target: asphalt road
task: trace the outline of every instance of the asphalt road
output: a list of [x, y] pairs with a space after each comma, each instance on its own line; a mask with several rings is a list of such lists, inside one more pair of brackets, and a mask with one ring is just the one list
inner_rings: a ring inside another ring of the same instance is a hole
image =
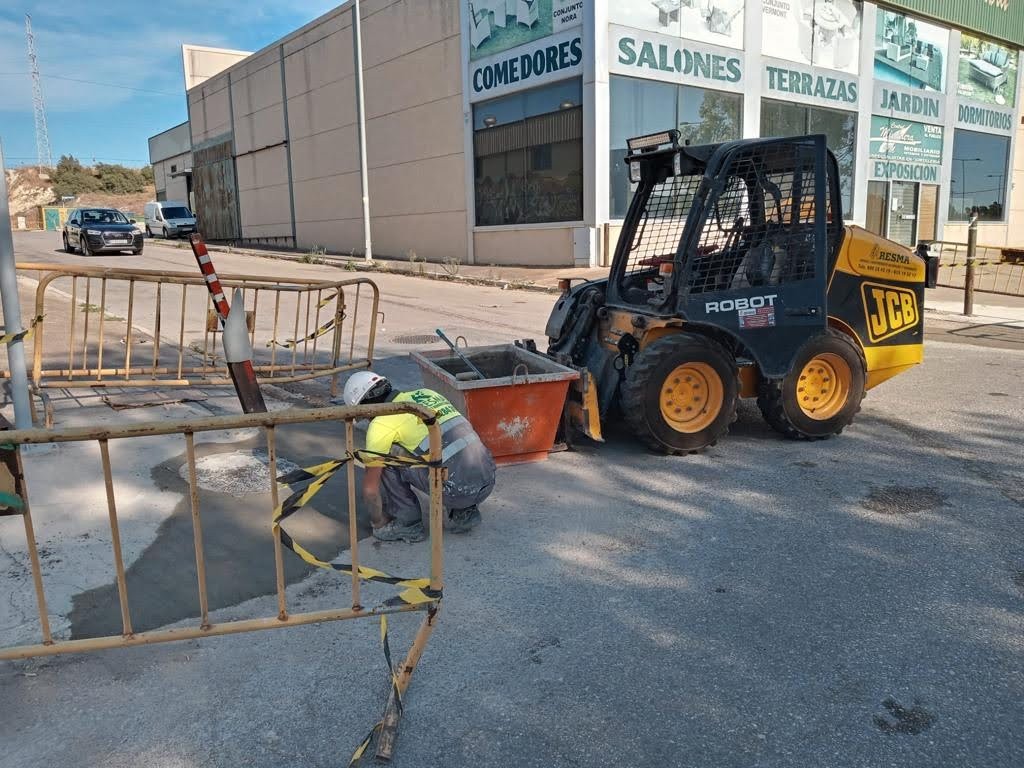
[[[1005, 324], [1005, 345], [964, 344], [955, 333], [928, 339], [925, 364], [871, 392], [856, 423], [837, 439], [815, 443], [784, 441], [764, 425], [754, 407], [745, 403], [730, 435], [700, 457], [652, 456], [623, 434], [536, 465], [504, 468], [476, 533], [447, 539], [444, 612], [408, 694], [394, 762], [396, 768], [428, 766], [635, 766], [845, 768], [1024, 765], [1024, 480], [1020, 437], [1024, 424], [1022, 330]], [[4, 713], [0, 721], [0, 766], [7, 768], [78, 764], [108, 766], [338, 766], [377, 719], [388, 688], [374, 623], [361, 621], [0, 666]], [[393, 334], [428, 333], [439, 320], [479, 344], [537, 332], [551, 298], [380, 275]], [[310, 611], [346, 604], [347, 584], [324, 572], [289, 588], [294, 607]], [[405, 573], [427, 553], [422, 544], [368, 547], [363, 560], [387, 571]], [[274, 599], [265, 596], [217, 613], [222, 616], [274, 615]], [[389, 340], [384, 365], [411, 380], [416, 373], [398, 353], [408, 347]], [[396, 618], [391, 624], [394, 652], [406, 648], [415, 622]], [[191, 255], [152, 247], [152, 257], [185, 265]]]

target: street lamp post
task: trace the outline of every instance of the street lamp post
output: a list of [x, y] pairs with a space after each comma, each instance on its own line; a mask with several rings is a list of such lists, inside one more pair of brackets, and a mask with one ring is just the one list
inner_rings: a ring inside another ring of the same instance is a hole
[[372, 261], [372, 245], [369, 200], [366, 135], [365, 103], [363, 77], [360, 0], [353, 0], [352, 14], [356, 96], [358, 141], [359, 147], [365, 258], [367, 262]]

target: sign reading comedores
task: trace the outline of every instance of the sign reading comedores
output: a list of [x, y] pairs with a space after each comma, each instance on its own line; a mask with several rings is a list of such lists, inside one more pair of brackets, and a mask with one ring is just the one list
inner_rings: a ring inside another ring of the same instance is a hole
[[582, 72], [583, 52], [582, 38], [579, 29], [546, 37], [542, 40], [486, 59], [473, 62], [470, 68], [470, 101], [474, 102], [553, 82]]

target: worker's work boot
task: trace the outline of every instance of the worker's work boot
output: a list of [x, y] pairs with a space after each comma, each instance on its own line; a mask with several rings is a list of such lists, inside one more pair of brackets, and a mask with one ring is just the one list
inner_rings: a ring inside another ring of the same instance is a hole
[[409, 525], [403, 525], [396, 520], [392, 520], [383, 526], [373, 529], [374, 538], [383, 542], [392, 542], [401, 541], [412, 543], [422, 541], [427, 537], [422, 523], [418, 521]]
[[449, 512], [449, 519], [448, 532], [455, 534], [461, 534], [466, 533], [481, 522], [481, 514], [476, 504], [469, 507], [461, 509], [454, 509]]

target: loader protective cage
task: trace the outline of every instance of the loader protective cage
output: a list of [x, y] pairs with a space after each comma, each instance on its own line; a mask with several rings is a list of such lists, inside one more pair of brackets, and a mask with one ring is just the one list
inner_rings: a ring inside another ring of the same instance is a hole
[[799, 347], [817, 331], [824, 331], [827, 321], [827, 283], [844, 235], [837, 165], [822, 135], [780, 139], [749, 140], [694, 147], [679, 147], [671, 131], [669, 145], [639, 146], [626, 158], [639, 182], [619, 239], [607, 290], [607, 304], [656, 316], [681, 318], [694, 329], [732, 337], [741, 354], [753, 358], [767, 377], [777, 378], [786, 374]]
[[[135, 424], [112, 427], [85, 427], [56, 430], [14, 430], [0, 417], [0, 524], [20, 516], [24, 526], [27, 558], [33, 582], [38, 613], [39, 643], [0, 648], [0, 661], [119, 648], [360, 618], [375, 617], [381, 622], [381, 641], [389, 673], [390, 693], [383, 716], [357, 747], [352, 763], [359, 761], [376, 735], [378, 758], [390, 759], [403, 707], [403, 696], [437, 622], [443, 590], [442, 491], [446, 472], [442, 464], [442, 435], [433, 410], [413, 403], [391, 403], [351, 407], [341, 406]], [[56, 638], [51, 631], [44, 583], [20, 446], [54, 443], [96, 443], [99, 455], [97, 481], [105, 484], [113, 568], [121, 615], [121, 634], [75, 639]], [[138, 438], [175, 435], [182, 439], [186, 459], [197, 584], [195, 623], [169, 629], [134, 630], [129, 599], [129, 585], [122, 551], [118, 513], [118, 489], [110, 445]], [[199, 484], [197, 480], [196, 433], [260, 429], [267, 454], [270, 504], [266, 517], [267, 553], [272, 552], [276, 583], [277, 613], [272, 616], [216, 621], [210, 616]], [[429, 474], [429, 572], [411, 577], [393, 576], [361, 563], [355, 488], [355, 463], [364, 459], [416, 465]], [[329, 562], [318, 560], [281, 527], [286, 518], [300, 510], [339, 470], [347, 472], [348, 552]], [[428, 428], [429, 449], [425, 459], [370, 456], [354, 447], [354, 422], [394, 414], [412, 414]], [[284, 564], [285, 549], [314, 566], [349, 576], [350, 586], [348, 605], [293, 614], [287, 603]], [[282, 426], [334, 421], [344, 424], [345, 440], [333, 459], [278, 477], [277, 429]], [[405, 660], [393, 665], [387, 630], [387, 617], [416, 612], [424, 615]], [[363, 604], [362, 586], [371, 583], [390, 585], [397, 595], [369, 607]], [[284, 501], [278, 497], [281, 484], [302, 486]]]

